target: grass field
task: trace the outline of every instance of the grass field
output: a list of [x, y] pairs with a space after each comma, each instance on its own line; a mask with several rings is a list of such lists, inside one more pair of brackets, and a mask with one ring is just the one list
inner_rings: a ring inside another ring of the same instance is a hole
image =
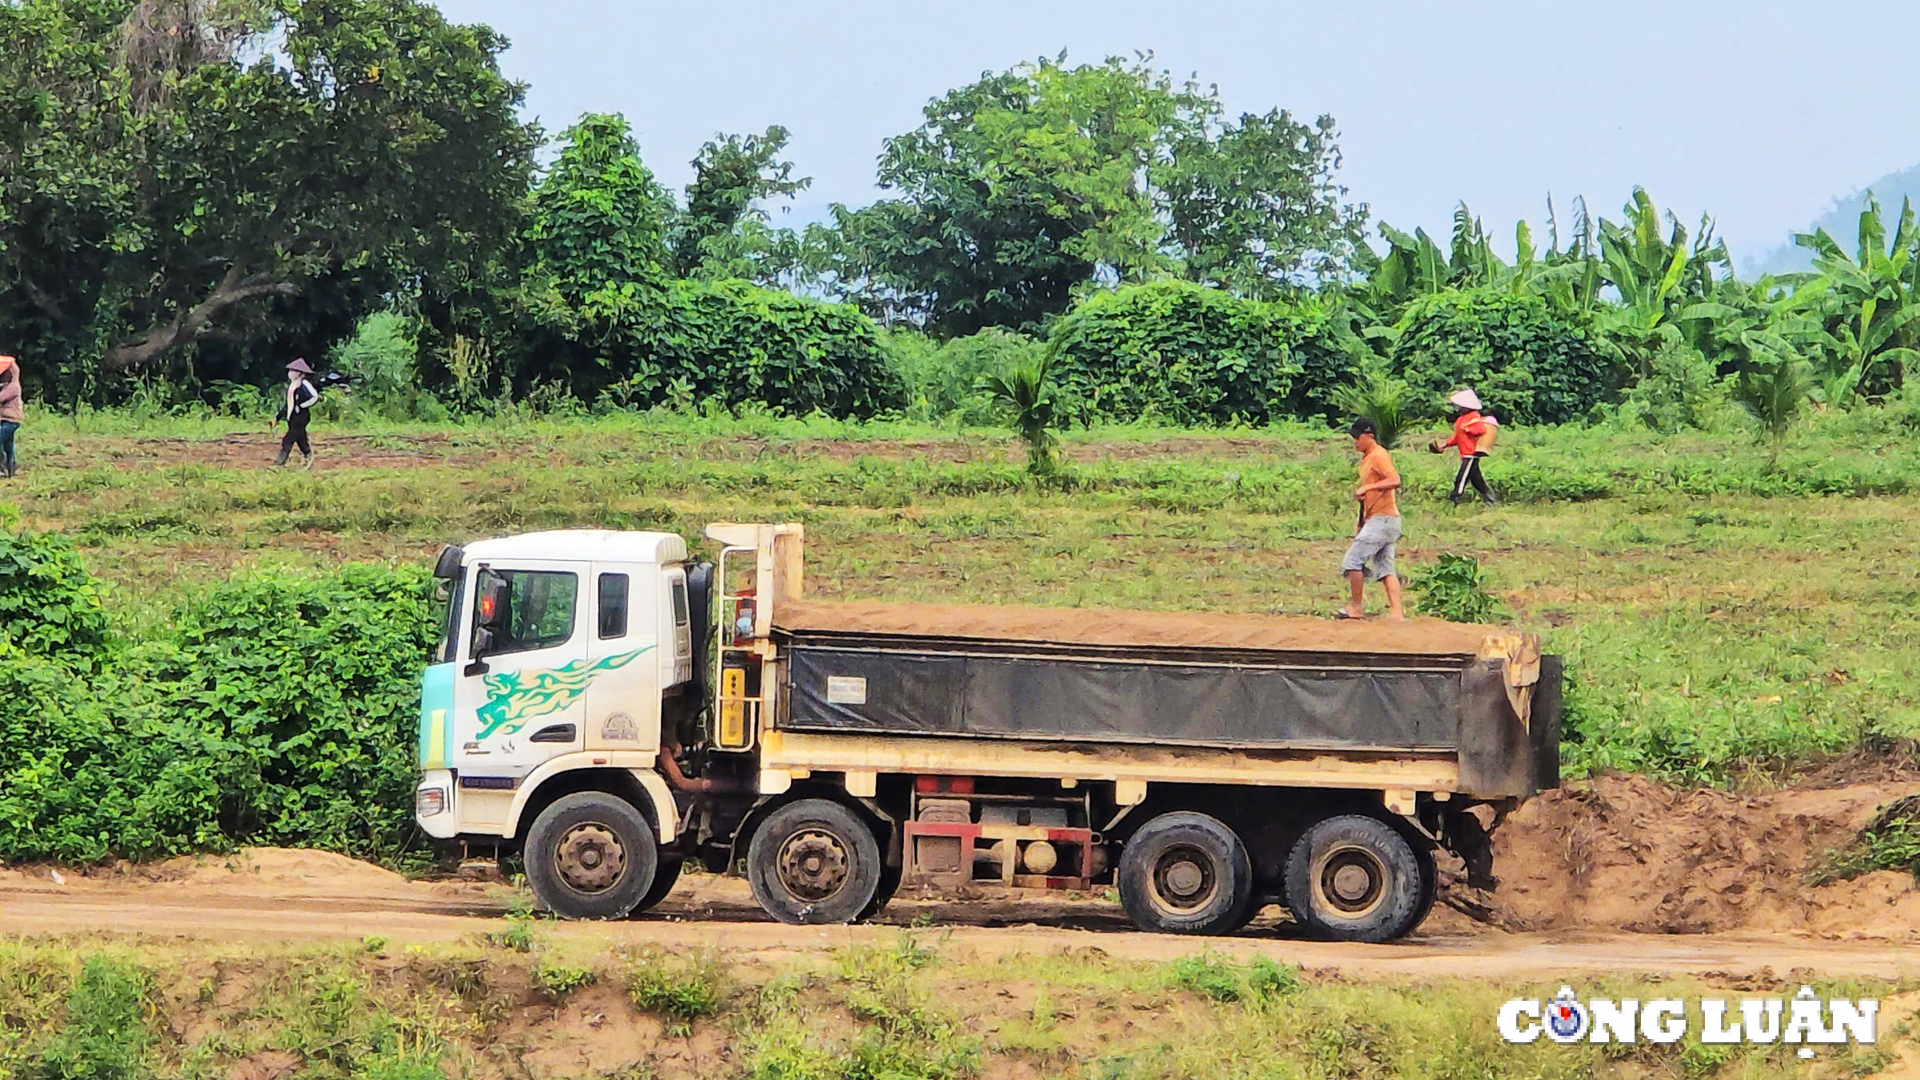
[[[34, 418], [20, 435], [24, 477], [0, 491], [27, 527], [67, 534], [113, 587], [115, 618], [135, 637], [197, 586], [250, 564], [325, 567], [356, 560], [429, 560], [442, 541], [551, 527], [663, 528], [695, 538], [710, 520], [799, 520], [808, 526], [808, 591], [827, 597], [1327, 614], [1340, 598], [1337, 561], [1352, 528], [1352, 457], [1344, 437], [1310, 428], [1211, 431], [1111, 428], [1069, 434], [1065, 473], [1041, 483], [1023, 473], [1021, 454], [999, 433], [922, 425], [651, 413], [608, 418], [520, 419], [439, 428], [318, 426], [319, 468], [271, 470], [272, 434], [230, 419], [144, 420], [113, 414]], [[1446, 504], [1452, 461], [1403, 448], [1404, 565], [1414, 573], [1443, 553], [1474, 555], [1515, 619], [1569, 657], [1579, 682], [1569, 705], [1583, 741], [1567, 749], [1573, 769], [1622, 768], [1689, 783], [1761, 781], [1853, 751], [1901, 752], [1920, 731], [1916, 554], [1920, 541], [1920, 451], [1897, 425], [1862, 415], [1819, 420], [1775, 463], [1748, 438], [1577, 428], [1510, 433], [1487, 471], [1508, 502], [1494, 511]]]
[[[550, 947], [541, 931], [523, 924], [462, 946], [391, 946], [381, 938], [338, 947], [205, 946], [90, 938], [0, 942], [0, 1077], [24, 1080], [231, 1080], [296, 1075], [325, 1080], [548, 1080], [555, 1077], [747, 1077], [756, 1080], [940, 1080], [959, 1077], [1186, 1078], [1748, 1077], [1810, 1076], [1790, 1047], [1706, 1046], [1696, 1005], [1684, 1041], [1667, 1045], [1510, 1045], [1500, 1041], [1493, 1017], [1508, 997], [1552, 997], [1555, 986], [1443, 980], [1396, 986], [1343, 982], [1258, 958], [1245, 964], [1203, 951], [1165, 964], [1111, 959], [1096, 948], [979, 958], [930, 933], [902, 931], [894, 941], [765, 958], [721, 951]], [[1862, 1076], [1900, 1060], [1916, 998], [1897, 984], [1815, 983], [1820, 996], [1884, 998], [1876, 1045], [1823, 1048], [1811, 1076]], [[1582, 995], [1638, 1000], [1781, 995], [1773, 980], [1649, 980], [1623, 975], [1582, 985]]]

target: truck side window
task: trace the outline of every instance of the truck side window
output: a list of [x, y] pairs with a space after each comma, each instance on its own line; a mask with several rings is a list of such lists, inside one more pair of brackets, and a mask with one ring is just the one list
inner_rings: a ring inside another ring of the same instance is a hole
[[[483, 577], [483, 587], [477, 590], [476, 602], [481, 602], [489, 593], [486, 578], [508, 583], [507, 610], [494, 618], [493, 641], [486, 654], [496, 655], [556, 647], [566, 643], [573, 635], [576, 620], [578, 577], [570, 572], [490, 570]], [[480, 628], [484, 618], [476, 616], [475, 627]]]
[[598, 584], [599, 638], [603, 640], [625, 637], [627, 633], [628, 617], [629, 577], [625, 574], [604, 573], [599, 575]]

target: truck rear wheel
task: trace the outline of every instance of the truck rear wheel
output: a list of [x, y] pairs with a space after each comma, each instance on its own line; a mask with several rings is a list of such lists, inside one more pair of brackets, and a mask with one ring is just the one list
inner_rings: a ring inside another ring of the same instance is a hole
[[1287, 903], [1297, 922], [1313, 934], [1337, 940], [1378, 943], [1409, 933], [1425, 915], [1430, 875], [1424, 872], [1422, 860], [1403, 836], [1386, 822], [1365, 815], [1344, 815], [1327, 818], [1307, 828], [1288, 856], [1285, 877]]
[[542, 810], [529, 828], [523, 854], [527, 877], [540, 907], [563, 919], [620, 919], [631, 913], [648, 893], [656, 878], [658, 852], [654, 832], [638, 811], [622, 799], [598, 792], [582, 792], [563, 797]]
[[1252, 871], [1249, 855], [1236, 833], [1218, 819], [1198, 812], [1173, 812], [1154, 817], [1125, 842], [1116, 879], [1122, 905], [1135, 925], [1145, 930], [1174, 933], [1223, 934], [1239, 929], [1252, 901]]
[[851, 809], [826, 799], [803, 799], [774, 811], [753, 834], [748, 853], [748, 880], [757, 903], [777, 920], [791, 924], [849, 923], [863, 916], [878, 892], [882, 870], [880, 849], [871, 829]]

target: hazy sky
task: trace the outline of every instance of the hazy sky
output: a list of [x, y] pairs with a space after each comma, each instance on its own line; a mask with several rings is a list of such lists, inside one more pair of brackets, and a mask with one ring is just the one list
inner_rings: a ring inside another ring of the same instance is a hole
[[1382, 219], [1409, 230], [1419, 224], [1439, 234], [1461, 198], [1503, 239], [1518, 216], [1541, 220], [1549, 191], [1559, 207], [1583, 193], [1594, 211], [1614, 216], [1636, 182], [1690, 223], [1710, 209], [1742, 260], [1820, 214], [1830, 197], [1920, 161], [1920, 65], [1911, 60], [1920, 29], [1920, 8], [1908, 3], [1778, 3], [1767, 0], [1419, 3], [1414, 0], [1349, 0], [1343, 3], [1096, 0], [973, 0], [666, 3], [599, 0], [440, 0], [450, 18], [490, 23], [513, 39], [504, 69], [530, 85], [529, 111], [555, 133], [585, 110], [622, 111], [633, 124], [648, 163], [668, 186], [684, 185], [696, 149], [717, 131], [757, 131], [776, 121], [792, 129], [791, 157], [814, 182], [795, 215], [812, 218], [827, 202], [873, 199], [873, 164], [883, 138], [916, 127], [927, 99], [993, 70], [1065, 48], [1079, 61], [1151, 48], [1162, 66], [1218, 85], [1229, 110], [1334, 114], [1342, 128], [1343, 182]]

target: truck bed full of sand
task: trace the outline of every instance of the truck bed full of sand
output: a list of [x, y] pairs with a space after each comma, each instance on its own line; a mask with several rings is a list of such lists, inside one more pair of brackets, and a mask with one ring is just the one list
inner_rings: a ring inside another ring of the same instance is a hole
[[1473, 657], [1488, 637], [1503, 633], [1499, 628], [1422, 618], [1400, 622], [1372, 619], [1355, 621], [1255, 614], [1156, 612], [1093, 608], [1062, 608], [825, 601], [798, 601], [776, 609], [775, 625], [784, 631], [908, 636], [996, 641], [1146, 647], [1241, 649], [1263, 651], [1430, 655]]

